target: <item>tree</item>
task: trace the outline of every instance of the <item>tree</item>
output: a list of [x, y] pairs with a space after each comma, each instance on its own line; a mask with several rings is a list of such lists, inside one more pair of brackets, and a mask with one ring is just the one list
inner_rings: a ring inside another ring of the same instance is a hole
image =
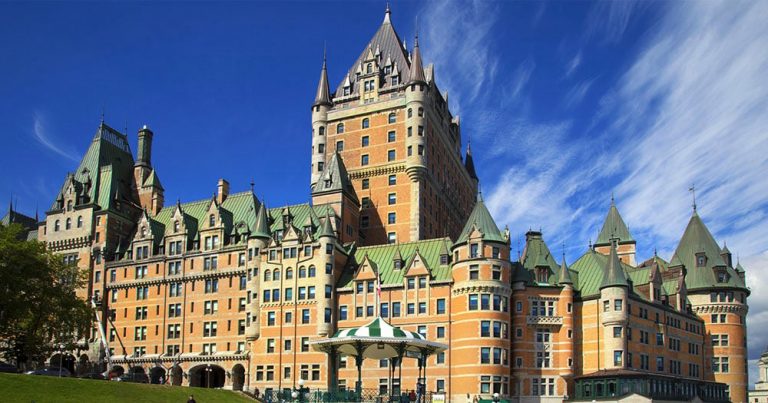
[[30, 363], [42, 363], [61, 343], [70, 346], [88, 331], [93, 313], [87, 302], [76, 296], [75, 291], [86, 284], [86, 273], [73, 265], [65, 264], [62, 258], [46, 250], [42, 242], [24, 240], [20, 235], [23, 230], [17, 223], [6, 226], [0, 225], [0, 355], [20, 367]]

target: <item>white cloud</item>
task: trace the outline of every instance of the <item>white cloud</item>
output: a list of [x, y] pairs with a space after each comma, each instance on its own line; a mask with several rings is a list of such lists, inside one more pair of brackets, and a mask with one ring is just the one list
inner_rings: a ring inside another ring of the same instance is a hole
[[33, 116], [33, 128], [32, 133], [34, 138], [42, 145], [49, 150], [72, 161], [79, 162], [79, 158], [73, 150], [65, 150], [53, 142], [53, 140], [49, 137], [45, 126], [43, 116], [39, 113], [35, 113]]
[[476, 0], [470, 2], [448, 1], [428, 4], [421, 14], [425, 16], [423, 36], [425, 60], [435, 62], [437, 83], [443, 91], [448, 90], [452, 95], [451, 102], [454, 112], [458, 111], [460, 106], [457, 101], [471, 103], [482, 93], [481, 89], [491, 87], [496, 75], [499, 62], [488, 45], [491, 41], [489, 35], [498, 18], [493, 3]]
[[584, 99], [593, 83], [592, 79], [578, 83], [574, 86], [566, 93], [564, 97], [563, 102], [566, 108], [571, 108], [580, 103]]
[[566, 77], [570, 77], [582, 63], [582, 51], [580, 51], [566, 64], [565, 69], [566, 67], [565, 75]]
[[632, 15], [636, 13], [643, 3], [639, 1], [625, 0], [627, 1], [612, 1], [598, 2], [588, 17], [588, 24], [585, 33], [587, 38], [598, 37], [603, 43], [616, 43], [621, 40], [630, 23]]

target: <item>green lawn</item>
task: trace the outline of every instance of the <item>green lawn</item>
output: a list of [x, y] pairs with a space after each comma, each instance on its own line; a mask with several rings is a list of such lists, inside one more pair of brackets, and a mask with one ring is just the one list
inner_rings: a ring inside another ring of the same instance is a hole
[[0, 374], [0, 402], [34, 402], [38, 403], [57, 402], [115, 402], [138, 403], [151, 402], [186, 403], [189, 394], [193, 394], [197, 403], [232, 402], [255, 402], [232, 391], [197, 388], [151, 385], [93, 380], [16, 374]]

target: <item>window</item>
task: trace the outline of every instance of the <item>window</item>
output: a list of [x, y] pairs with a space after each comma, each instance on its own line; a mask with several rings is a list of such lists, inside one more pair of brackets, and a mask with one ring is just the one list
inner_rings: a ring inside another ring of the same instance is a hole
[[712, 368], [714, 373], [729, 373], [729, 357], [712, 357]]
[[394, 150], [388, 150], [387, 158], [388, 162], [394, 161], [396, 157], [396, 151]]
[[419, 302], [418, 309], [418, 313], [421, 314], [426, 314], [427, 312], [427, 306], [426, 302]]
[[412, 315], [415, 314], [415, 304], [413, 303], [408, 303], [407, 306], [407, 313], [408, 315]]
[[478, 310], [478, 295], [476, 294], [469, 294], [468, 299], [468, 309], [471, 310]]
[[310, 323], [310, 310], [308, 309], [302, 309], [302, 324], [306, 324]]
[[388, 122], [389, 124], [396, 123], [396, 114], [393, 112], [388, 115]]
[[388, 132], [388, 136], [387, 138], [389, 143], [397, 141], [396, 140], [396, 132], [394, 131], [390, 131]]
[[67, 218], [66, 220], [65, 229], [67, 230], [71, 229], [71, 218]]
[[401, 303], [399, 302], [393, 302], [392, 305], [392, 317], [400, 317], [401, 313]]
[[491, 349], [487, 347], [482, 347], [481, 349], [480, 360], [481, 364], [490, 364], [490, 353]]
[[412, 277], [408, 277], [406, 281], [407, 287], [409, 290], [415, 289], [415, 279]]
[[361, 156], [361, 165], [363, 166], [367, 166], [369, 163], [369, 156], [366, 154], [365, 154]]
[[54, 231], [57, 232], [60, 230], [60, 221], [58, 220], [56, 220], [54, 224]]
[[662, 357], [657, 357], [656, 359], [656, 363], [657, 371], [662, 372], [664, 371], [664, 358]]
[[616, 338], [621, 337], [622, 335], [622, 327], [613, 327], [613, 337]]
[[479, 278], [479, 266], [477, 265], [471, 265], [469, 269], [469, 279], [472, 280], [478, 280]]
[[204, 322], [204, 328], [203, 337], [215, 337], [217, 334], [217, 322], [213, 321], [211, 322]]
[[492, 279], [495, 280], [501, 280], [501, 270], [500, 266], [493, 266], [492, 269]]
[[538, 351], [536, 354], [536, 367], [539, 368], [549, 368], [551, 363], [551, 353], [547, 351]]
[[445, 327], [441, 326], [438, 326], [436, 329], [436, 337], [439, 338], [444, 338], [445, 336]]
[[82, 216], [78, 216], [77, 219], [77, 228], [82, 228], [83, 222]]
[[362, 178], [361, 185], [362, 189], [369, 189], [370, 185], [369, 179], [367, 178], [363, 179]]
[[215, 226], [215, 216], [216, 215], [212, 214], [210, 215], [209, 216], [209, 226], [211, 227]]
[[618, 351], [614, 351], [614, 365], [617, 366], [622, 366], [623, 352], [624, 351], [616, 350]]
[[397, 200], [396, 193], [389, 193], [388, 196], [388, 203], [389, 205], [393, 205], [396, 204]]
[[441, 298], [442, 299], [437, 299], [436, 304], [436, 313], [439, 314], [445, 314], [445, 308], [446, 304], [445, 303], [445, 299]]
[[396, 233], [394, 232], [389, 232], [387, 235], [389, 244], [394, 244], [396, 241]]
[[218, 291], [218, 279], [209, 279], [205, 280], [205, 293], [214, 293]]
[[479, 249], [479, 245], [477, 244], [471, 244], [470, 247], [470, 258], [476, 258], [480, 255], [478, 253]]
[[369, 128], [370, 124], [369, 120], [368, 118], [364, 118], [362, 121], [361, 127], [364, 129]]
[[616, 311], [620, 311], [623, 309], [622, 304], [623, 304], [623, 300], [619, 299], [615, 299], [617, 300], [614, 300], [614, 310]]
[[338, 123], [336, 127], [336, 131], [338, 134], [343, 133], [344, 133], [344, 124], [342, 123]]

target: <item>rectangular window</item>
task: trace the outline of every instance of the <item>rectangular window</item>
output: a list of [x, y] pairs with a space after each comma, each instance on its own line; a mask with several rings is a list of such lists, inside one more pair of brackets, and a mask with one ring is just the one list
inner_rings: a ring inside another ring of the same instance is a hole
[[396, 214], [395, 212], [391, 212], [389, 213], [388, 214], [388, 224], [395, 224], [396, 220]]
[[616, 311], [620, 311], [623, 309], [622, 304], [623, 304], [623, 300], [619, 299], [615, 299], [617, 300], [614, 300], [614, 310]]
[[387, 157], [389, 162], [394, 161], [396, 157], [396, 153], [395, 150], [388, 150]]
[[442, 299], [437, 299], [436, 304], [436, 313], [439, 314], [445, 314], [445, 299], [444, 299], [440, 298]]
[[401, 313], [401, 303], [399, 302], [393, 302], [392, 305], [392, 317], [400, 317]]
[[337, 141], [336, 144], [336, 151], [340, 152], [344, 150], [344, 141]]
[[367, 166], [369, 163], [369, 156], [366, 154], [365, 154], [361, 156], [361, 165], [363, 166]]
[[397, 179], [396, 174], [392, 174], [388, 176], [388, 185], [391, 186], [396, 185], [397, 181]]
[[469, 294], [468, 299], [468, 309], [471, 310], [478, 310], [478, 295], [476, 294]]
[[624, 351], [616, 350], [618, 351], [614, 351], [614, 365], [617, 366], [622, 366], [623, 352]]
[[388, 203], [389, 205], [393, 205], [396, 204], [397, 200], [396, 193], [389, 193], [388, 196]]
[[361, 145], [362, 147], [366, 147], [369, 146], [370, 140], [369, 136], [363, 136], [361, 139]]

